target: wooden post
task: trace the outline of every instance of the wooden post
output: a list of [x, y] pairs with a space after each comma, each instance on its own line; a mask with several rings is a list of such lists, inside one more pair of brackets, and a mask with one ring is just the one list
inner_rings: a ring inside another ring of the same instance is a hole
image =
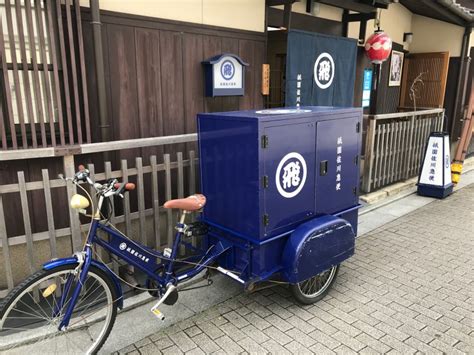
[[377, 114], [377, 100], [378, 88], [380, 84], [380, 77], [381, 65], [383, 64], [373, 64], [372, 88], [370, 98], [370, 103], [369, 112], [372, 116], [373, 115]]
[[472, 86], [470, 98], [463, 125], [461, 136], [455, 153], [454, 162], [458, 162], [463, 163], [472, 135], [473, 126], [472, 117], [474, 114], [474, 83]]
[[[67, 194], [68, 200], [68, 207], [69, 213], [71, 234], [72, 248], [73, 252], [81, 250], [82, 241], [81, 236], [79, 215], [77, 210], [69, 208], [69, 202], [72, 197], [77, 191], [75, 186], [69, 179], [66, 183]], [[73, 177], [76, 171], [75, 170], [74, 155], [65, 155], [63, 158], [63, 165], [65, 177]]]
[[154, 233], [155, 237], [153, 246], [157, 249], [161, 247], [160, 223], [160, 213], [159, 200], [158, 177], [158, 169], [156, 155], [151, 155], [150, 160], [152, 181], [152, 185], [153, 211], [154, 229]]
[[364, 159], [363, 188], [363, 192], [370, 192], [371, 190], [372, 176], [374, 156], [375, 131], [376, 125], [376, 119], [372, 117], [369, 117], [369, 123], [367, 131], [367, 136], [365, 148]]
[[52, 259], [57, 257], [56, 234], [53, 209], [52, 202], [50, 182], [49, 178], [48, 169], [42, 169], [42, 176], [44, 192], [46, 212], [47, 218], [48, 232], [50, 244], [50, 253]]
[[142, 158], [137, 156], [135, 160], [135, 164], [137, 171], [137, 182], [138, 202], [139, 224], [139, 229], [140, 239], [139, 239], [142, 244], [149, 246], [149, 245], [146, 233], [146, 229], [145, 224], [146, 226], [145, 207], [144, 186], [143, 165]]
[[14, 286], [13, 273], [11, 263], [11, 257], [8, 240], [6, 228], [3, 201], [2, 194], [0, 194], [0, 239], [2, 243], [2, 252], [5, 269], [4, 268], [6, 275], [8, 290], [12, 290]]
[[[415, 115], [414, 115], [410, 117], [410, 122], [408, 134], [409, 134], [408, 147], [412, 147], [414, 134]], [[413, 154], [412, 152], [408, 152], [407, 157], [407, 168], [406, 173], [404, 178], [407, 179], [410, 177], [411, 167], [411, 163]]]

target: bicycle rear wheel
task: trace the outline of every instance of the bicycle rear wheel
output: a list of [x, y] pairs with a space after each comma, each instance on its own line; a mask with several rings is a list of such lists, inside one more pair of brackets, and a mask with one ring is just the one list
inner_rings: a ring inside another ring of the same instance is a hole
[[66, 265], [49, 270], [42, 270], [32, 275], [12, 290], [10, 294], [0, 303], [0, 353], [4, 351], [11, 353], [41, 353], [46, 354], [57, 353], [80, 354], [86, 353], [91, 354], [95, 353], [102, 347], [110, 332], [116, 317], [117, 309], [116, 301], [117, 297], [115, 289], [109, 277], [101, 269], [91, 266], [79, 296], [68, 326], [66, 330], [57, 330], [60, 324], [73, 292], [79, 281], [79, 274], [74, 274], [75, 265]]
[[336, 265], [327, 270], [316, 275], [306, 280], [296, 284], [291, 284], [290, 288], [293, 294], [297, 301], [303, 304], [311, 304], [316, 302], [322, 299], [326, 295], [330, 288], [336, 278], [339, 269], [339, 265]]

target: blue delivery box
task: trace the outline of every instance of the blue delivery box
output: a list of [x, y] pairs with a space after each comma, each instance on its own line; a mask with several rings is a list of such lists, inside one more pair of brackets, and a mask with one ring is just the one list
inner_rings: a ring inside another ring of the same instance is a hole
[[[277, 272], [290, 282], [297, 282], [310, 274], [348, 258], [354, 251], [354, 238], [357, 232], [357, 220], [362, 109], [357, 108], [314, 107], [291, 108], [241, 111], [218, 113], [204, 113], [198, 115], [198, 126], [202, 191], [208, 200], [202, 218], [211, 228], [209, 239], [222, 240], [243, 245], [223, 261], [229, 267], [236, 269], [248, 279], [263, 279]], [[311, 267], [301, 262], [308, 258], [313, 261]]]

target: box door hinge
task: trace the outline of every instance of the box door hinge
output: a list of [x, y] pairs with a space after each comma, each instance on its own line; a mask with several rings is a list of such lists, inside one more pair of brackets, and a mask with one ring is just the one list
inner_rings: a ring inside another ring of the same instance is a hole
[[262, 178], [262, 184], [263, 188], [268, 188], [269, 184], [269, 179], [267, 175], [264, 175]]
[[266, 226], [269, 224], [269, 218], [268, 214], [264, 214], [263, 217], [263, 225]]
[[360, 131], [360, 122], [357, 122], [356, 127], [356, 132], [359, 133]]
[[356, 155], [354, 158], [354, 164], [357, 165], [359, 164], [359, 155]]
[[267, 135], [262, 135], [261, 140], [261, 147], [263, 148], [267, 148], [269, 144], [269, 139]]
[[357, 189], [355, 186], [352, 190], [354, 195], [358, 196], [357, 195]]

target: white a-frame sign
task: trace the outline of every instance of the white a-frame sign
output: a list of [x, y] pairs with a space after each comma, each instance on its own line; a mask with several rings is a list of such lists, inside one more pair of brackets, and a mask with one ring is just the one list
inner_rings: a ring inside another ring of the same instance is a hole
[[453, 189], [453, 184], [451, 180], [449, 134], [441, 132], [432, 132], [429, 137], [426, 147], [425, 154], [418, 181], [418, 187], [417, 191], [419, 195], [441, 198], [445, 197], [452, 193]]

